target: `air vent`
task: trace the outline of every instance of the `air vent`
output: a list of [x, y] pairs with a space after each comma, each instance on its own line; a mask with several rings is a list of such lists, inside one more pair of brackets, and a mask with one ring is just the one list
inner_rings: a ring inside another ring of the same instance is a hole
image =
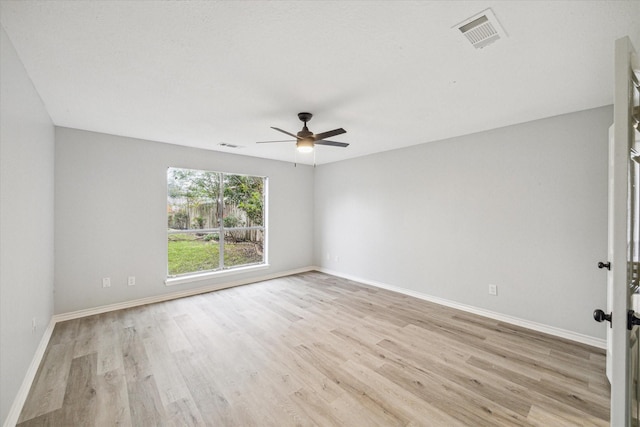
[[477, 49], [481, 49], [501, 38], [507, 37], [505, 33], [491, 9], [487, 9], [482, 12], [468, 19], [453, 27], [462, 33], [473, 46]]

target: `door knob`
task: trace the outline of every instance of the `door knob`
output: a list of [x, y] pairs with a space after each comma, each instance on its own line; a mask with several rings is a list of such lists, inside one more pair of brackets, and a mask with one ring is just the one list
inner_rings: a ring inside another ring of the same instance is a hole
[[611, 263], [609, 262], [603, 263], [605, 262], [598, 262], [598, 268], [600, 269], [607, 268], [605, 269], [610, 270], [611, 268]]
[[599, 322], [607, 321], [611, 323], [612, 319], [612, 318], [611, 314], [606, 314], [603, 310], [599, 309], [597, 309], [593, 312], [593, 316], [596, 321]]

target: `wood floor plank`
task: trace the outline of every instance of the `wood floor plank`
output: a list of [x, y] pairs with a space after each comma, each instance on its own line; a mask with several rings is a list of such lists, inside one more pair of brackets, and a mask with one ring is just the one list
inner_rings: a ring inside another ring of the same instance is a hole
[[325, 348], [320, 348], [319, 346], [311, 347], [301, 345], [296, 348], [301, 356], [340, 387], [358, 403], [358, 407], [363, 409], [374, 418], [384, 425], [395, 426], [399, 426], [407, 424], [408, 420], [400, 411], [393, 408], [374, 390], [368, 385], [363, 383], [350, 373], [336, 365], [337, 361], [326, 355], [331, 353]]
[[191, 345], [175, 321], [175, 317], [185, 314], [177, 313], [172, 313], [170, 314], [163, 310], [162, 312], [156, 314], [156, 321], [158, 324], [158, 328], [162, 333], [167, 344], [170, 352], [174, 352], [186, 349], [190, 349]]
[[130, 416], [134, 426], [163, 425], [168, 418], [161, 400], [159, 390], [152, 374], [147, 376], [127, 380], [127, 393], [129, 397]]
[[108, 426], [132, 426], [131, 414], [129, 404], [129, 398], [126, 380], [124, 373], [124, 369], [120, 368], [97, 376], [96, 396], [97, 400], [96, 405], [95, 425]]
[[87, 420], [95, 420], [98, 411], [97, 406], [97, 354], [94, 353], [76, 358], [71, 363], [63, 405], [61, 409], [62, 414], [61, 418], [69, 425], [79, 426], [87, 423]]
[[157, 335], [144, 339], [143, 342], [144, 348], [152, 370], [162, 403], [165, 408], [170, 404], [177, 401], [190, 398], [190, 394], [178, 367], [175, 362], [172, 354], [169, 350], [169, 346], [163, 339], [161, 332], [157, 330]]
[[537, 403], [533, 406], [531, 411], [527, 420], [534, 425], [549, 426], [553, 425], [562, 426], [579, 426], [583, 427], [588, 426], [606, 427], [610, 426], [608, 418], [607, 420], [587, 414], [562, 404], [552, 399], [545, 399], [544, 401]]
[[97, 336], [97, 349], [98, 375], [105, 375], [106, 373], [118, 370], [123, 370], [124, 367], [122, 345], [119, 332], [122, 328], [122, 324], [118, 320], [118, 316], [114, 313], [106, 313], [103, 317], [103, 321], [96, 325]]
[[62, 322], [56, 326], [19, 419], [19, 427], [34, 426], [341, 426], [346, 425], [387, 426], [605, 426], [609, 419], [609, 388], [605, 373], [605, 358], [602, 350], [348, 280], [315, 271], [244, 286]]
[[78, 329], [82, 319], [74, 319], [72, 320], [65, 321], [56, 324], [54, 331], [51, 338], [49, 342], [50, 345], [65, 343], [75, 343], [78, 333]]
[[507, 370], [495, 365], [483, 362], [477, 358], [471, 358], [469, 363], [478, 366], [483, 366], [487, 371], [496, 373], [496, 374], [524, 387], [531, 392], [544, 397], [550, 398], [565, 405], [568, 410], [572, 408], [581, 410], [585, 418], [596, 417], [607, 421], [609, 417], [608, 406], [608, 395], [599, 396], [589, 393], [590, 398], [585, 398], [581, 397], [587, 393], [587, 389], [580, 389], [576, 387], [569, 388], [565, 386], [561, 386], [551, 381], [533, 381], [529, 378], [523, 375], [519, 375], [517, 371]]
[[430, 405], [446, 414], [454, 420], [456, 424], [470, 426], [483, 426], [506, 425], [514, 426], [527, 425], [520, 416], [503, 408], [496, 402], [490, 401], [469, 391], [463, 387], [459, 387], [445, 381], [439, 376], [430, 371], [413, 367], [401, 367], [396, 364], [390, 363], [383, 365], [377, 372], [404, 387], [410, 392]]
[[[325, 400], [304, 388], [295, 391], [290, 397], [305, 414], [314, 425], [329, 426], [333, 426], [337, 427], [347, 425], [354, 425], [347, 423], [350, 421], [343, 418], [344, 414], [337, 411], [331, 410], [330, 406]], [[358, 422], [362, 422], [362, 418], [356, 421]]]
[[28, 395], [20, 417], [19, 422], [37, 417], [61, 408], [64, 400], [73, 353], [74, 343], [66, 340], [57, 339], [55, 344], [49, 344], [40, 366], [36, 375], [39, 380], [34, 382]]
[[467, 369], [463, 370], [448, 363], [442, 363], [437, 358], [424, 354], [419, 353], [416, 348], [386, 339], [382, 341], [378, 345], [405, 359], [405, 365], [421, 370], [425, 365], [440, 378], [440, 383], [452, 388], [463, 389], [467, 395], [474, 395], [492, 402], [497, 402], [507, 410], [524, 417], [528, 414], [531, 404], [527, 399], [521, 399], [524, 388], [495, 376], [489, 379], [487, 375], [482, 375], [480, 370]]
[[167, 418], [166, 422], [168, 426], [183, 427], [200, 426], [204, 426], [205, 422], [198, 409], [190, 396], [189, 398], [179, 399], [171, 403], [165, 407]]
[[202, 418], [207, 425], [246, 425], [248, 419], [242, 417], [238, 417], [238, 413], [234, 411], [230, 402], [225, 395], [225, 387], [221, 386], [217, 380], [213, 370], [210, 369], [211, 361], [206, 354], [194, 353], [186, 351], [176, 352], [176, 361], [183, 375], [186, 384]]
[[396, 411], [405, 418], [407, 424], [413, 421], [425, 421], [437, 425], [453, 425], [457, 424], [455, 418], [433, 405], [425, 406], [423, 401], [419, 397], [412, 393], [406, 393], [405, 383], [399, 384], [381, 373], [377, 370], [372, 370], [365, 366], [350, 360], [340, 366], [341, 368], [352, 374], [360, 382], [360, 388], [370, 390], [369, 393], [374, 399], [377, 396], [390, 404], [390, 409]]

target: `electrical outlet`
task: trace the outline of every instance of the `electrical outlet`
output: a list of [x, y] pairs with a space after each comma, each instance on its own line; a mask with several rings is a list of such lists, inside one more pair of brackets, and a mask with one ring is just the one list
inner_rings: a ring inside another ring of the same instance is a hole
[[326, 257], [327, 261], [330, 261], [331, 260], [331, 256], [330, 253], [327, 253]]
[[491, 284], [489, 284], [489, 294], [495, 296], [497, 296], [497, 285]]
[[128, 282], [128, 286], [134, 286], [136, 282], [135, 277], [136, 276], [129, 276], [128, 279], [127, 284]]
[[106, 288], [111, 287], [111, 282], [109, 277], [107, 277], [102, 279], [102, 284], [103, 288]]

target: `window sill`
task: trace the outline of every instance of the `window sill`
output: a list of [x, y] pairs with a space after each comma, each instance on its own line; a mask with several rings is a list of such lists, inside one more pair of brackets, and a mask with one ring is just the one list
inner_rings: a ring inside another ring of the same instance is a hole
[[212, 272], [201, 273], [169, 278], [165, 279], [165, 285], [170, 286], [194, 282], [204, 280], [221, 277], [238, 274], [268, 269], [271, 266], [268, 264], [259, 264], [250, 266]]

